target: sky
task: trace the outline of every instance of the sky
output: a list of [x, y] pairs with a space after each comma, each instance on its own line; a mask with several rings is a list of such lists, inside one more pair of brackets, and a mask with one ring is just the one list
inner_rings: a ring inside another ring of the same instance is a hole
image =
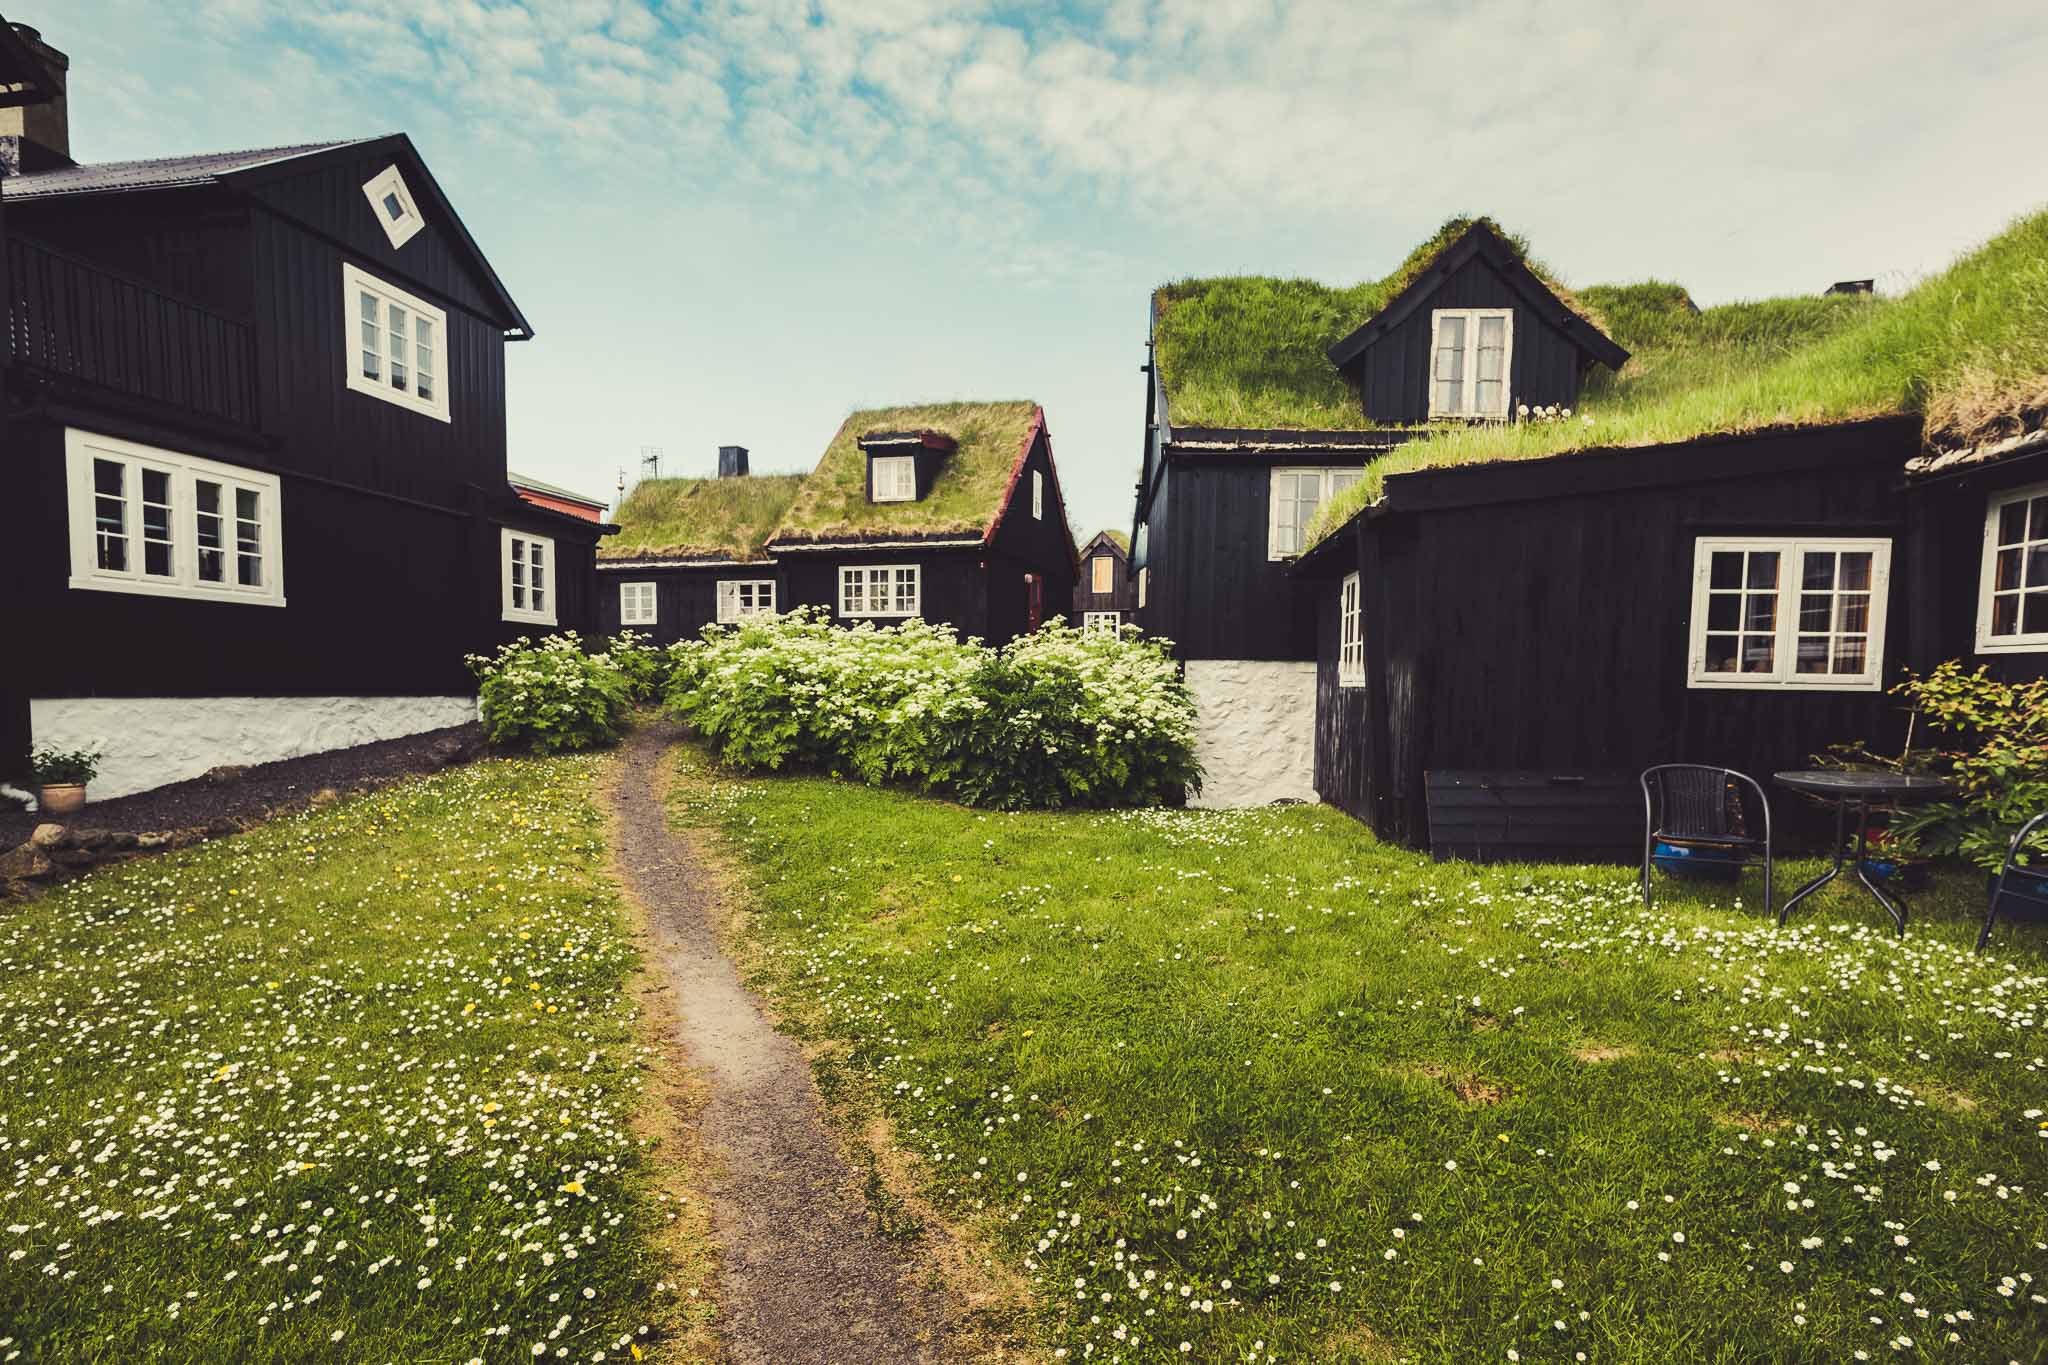
[[1592, 3], [1588, 0], [1128, 0], [1054, 5], [858, 0], [0, 0], [70, 56], [73, 155], [85, 162], [407, 132], [534, 326], [536, 339], [509, 347], [510, 464], [521, 472], [604, 496], [656, 446], [666, 474], [710, 474], [719, 444], [748, 445], [756, 472], [809, 469], [850, 410], [895, 402], [1032, 397], [1044, 405], [1076, 538], [1128, 524], [1142, 438], [1147, 299], [1158, 283], [1219, 272], [1304, 275], [1343, 285], [1383, 274], [1450, 215], [1491, 213], [1572, 284], [1674, 278], [1703, 303], [1815, 289], [1856, 276], [1901, 288], [2048, 200], [2048, 6], [2037, 0]]

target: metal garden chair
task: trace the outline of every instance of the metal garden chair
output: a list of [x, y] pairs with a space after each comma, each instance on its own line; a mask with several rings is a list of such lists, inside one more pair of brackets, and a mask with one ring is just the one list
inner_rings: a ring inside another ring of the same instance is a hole
[[[1687, 764], [1666, 764], [1648, 767], [1640, 776], [1645, 800], [1645, 832], [1641, 884], [1645, 906], [1652, 905], [1652, 875], [1657, 846], [1660, 842], [1713, 850], [1718, 856], [1710, 862], [1739, 869], [1760, 861], [1764, 872], [1764, 914], [1772, 914], [1774, 886], [1769, 802], [1761, 785], [1746, 774], [1721, 767]], [[1762, 828], [1762, 838], [1751, 835], [1742, 797], [1744, 787], [1753, 793]]]
[[[2048, 884], [2028, 875], [2030, 870], [2018, 867], [2017, 858], [2037, 829], [2048, 821], [2048, 810], [2029, 819], [2014, 836], [1991, 888], [1985, 921], [1974, 950], [1980, 953], [1987, 944], [2002, 903], [2007, 900], [2048, 908]], [[2025, 879], [2025, 885], [2010, 884], [2014, 872], [2019, 872]]]

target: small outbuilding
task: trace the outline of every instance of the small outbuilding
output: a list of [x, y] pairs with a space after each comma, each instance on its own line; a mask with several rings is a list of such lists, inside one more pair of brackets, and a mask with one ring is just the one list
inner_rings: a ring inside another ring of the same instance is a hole
[[1079, 573], [1074, 593], [1070, 623], [1084, 629], [1116, 631], [1133, 620], [1136, 604], [1136, 592], [1130, 569], [1127, 537], [1121, 532], [1107, 529], [1097, 532], [1082, 549]]

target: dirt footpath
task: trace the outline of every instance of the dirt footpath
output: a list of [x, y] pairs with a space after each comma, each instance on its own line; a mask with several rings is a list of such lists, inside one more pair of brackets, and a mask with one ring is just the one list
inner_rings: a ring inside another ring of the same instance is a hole
[[668, 726], [648, 726], [628, 739], [616, 792], [617, 858], [629, 892], [643, 905], [653, 930], [655, 964], [664, 969], [674, 990], [680, 1043], [710, 1084], [700, 1135], [711, 1164], [710, 1197], [722, 1268], [723, 1334], [732, 1360], [749, 1365], [862, 1365], [866, 1362], [937, 1362], [950, 1360], [944, 1307], [900, 1249], [880, 1233], [826, 1122], [808, 1063], [797, 1044], [775, 1030], [719, 945], [714, 928], [714, 882], [698, 865], [686, 839], [667, 827], [661, 757], [674, 736]]

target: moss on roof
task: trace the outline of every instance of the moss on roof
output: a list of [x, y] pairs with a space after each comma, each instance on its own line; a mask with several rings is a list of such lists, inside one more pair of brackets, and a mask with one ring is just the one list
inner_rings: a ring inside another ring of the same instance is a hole
[[[781, 542], [829, 540], [886, 533], [907, 536], [981, 535], [996, 515], [1013, 469], [1039, 411], [1034, 401], [932, 404], [860, 410], [847, 417], [777, 524], [772, 539]], [[871, 503], [866, 492], [866, 456], [857, 442], [871, 432], [937, 431], [957, 441], [926, 496], [913, 502]]]
[[1548, 456], [1581, 449], [1665, 445], [1709, 435], [1838, 422], [1897, 413], [1923, 413], [1930, 450], [1951, 450], [2016, 434], [2048, 419], [2048, 210], [2030, 215], [1894, 300], [1855, 295], [1793, 297], [1725, 305], [1696, 313], [1673, 302], [1674, 285], [1655, 283], [1585, 291], [1613, 323], [1610, 334], [1633, 354], [1618, 373], [1596, 368], [1582, 392], [1580, 407], [1568, 420], [1447, 429], [1398, 448], [1368, 466], [1367, 477], [1331, 501], [1311, 534], [1321, 536], [1378, 496], [1385, 477], [1408, 470]]
[[1246, 276], [1187, 279], [1163, 286], [1156, 294], [1155, 358], [1173, 424], [1187, 426], [1341, 430], [1370, 428], [1353, 390], [1331, 364], [1326, 350], [1365, 323], [1401, 293], [1445, 249], [1476, 224], [1492, 229], [1567, 305], [1599, 325], [1598, 315], [1528, 254], [1526, 242], [1485, 216], [1450, 218], [1387, 276], [1342, 288], [1304, 279]]
[[790, 474], [721, 478], [677, 478], [644, 480], [630, 492], [614, 517], [621, 531], [601, 543], [600, 559], [649, 557], [759, 559], [763, 542], [794, 499], [805, 476]]
[[[1129, 548], [1129, 539], [1127, 533], [1113, 529], [1105, 529], [1095, 534], [1111, 541], [1121, 550], [1128, 554]], [[1091, 543], [1095, 537], [1091, 535], [1089, 539]]]

